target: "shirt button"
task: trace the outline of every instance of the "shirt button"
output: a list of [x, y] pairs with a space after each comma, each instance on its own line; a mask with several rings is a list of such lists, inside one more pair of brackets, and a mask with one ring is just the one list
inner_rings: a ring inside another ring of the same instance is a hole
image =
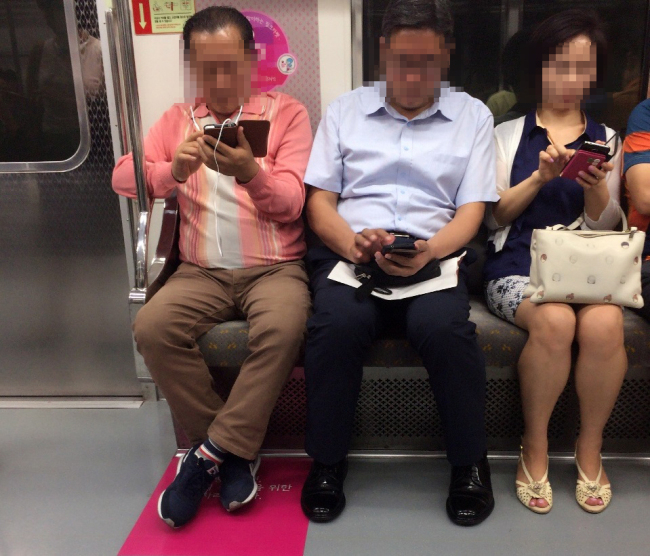
[[401, 221], [403, 219], [400, 217], [398, 217], [398, 221]]
[[409, 151], [409, 147], [407, 146], [405, 146], [404, 149], [405, 151]]
[[402, 189], [401, 188], [400, 193], [404, 194], [406, 192], [404, 191], [406, 190]]

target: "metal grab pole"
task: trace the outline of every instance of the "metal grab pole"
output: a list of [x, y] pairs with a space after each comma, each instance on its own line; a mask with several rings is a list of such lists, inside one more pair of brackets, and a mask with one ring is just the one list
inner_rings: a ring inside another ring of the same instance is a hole
[[[110, 58], [112, 79], [117, 111], [117, 123], [121, 150], [119, 154], [121, 156], [131, 151], [125, 119], [124, 96], [124, 88], [120, 71], [120, 60], [118, 36], [117, 26], [112, 9], [105, 10], [105, 19]], [[129, 229], [131, 242], [131, 253], [133, 261], [133, 269], [137, 266], [136, 246], [137, 242], [139, 216], [137, 202], [132, 199], [127, 199]]]
[[147, 286], [147, 242], [149, 218], [149, 206], [145, 175], [145, 161], [140, 106], [138, 92], [129, 6], [128, 0], [114, 0], [115, 12], [119, 44], [119, 53], [121, 60], [121, 81], [123, 85], [124, 117], [133, 158], [138, 207], [138, 216], [137, 235], [135, 248], [135, 289], [144, 292]]

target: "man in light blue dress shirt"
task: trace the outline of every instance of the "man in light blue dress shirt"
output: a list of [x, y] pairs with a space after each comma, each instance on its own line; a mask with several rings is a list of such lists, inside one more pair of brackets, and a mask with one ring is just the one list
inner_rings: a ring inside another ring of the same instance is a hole
[[[353, 288], [328, 279], [328, 274], [340, 259], [359, 264], [374, 261], [387, 275], [413, 276], [430, 262], [456, 254], [475, 236], [484, 215], [484, 203], [499, 200], [496, 191], [492, 116], [484, 103], [444, 86], [451, 51], [453, 23], [447, 0], [392, 0], [385, 13], [380, 44], [383, 81], [342, 95], [329, 106], [316, 135], [305, 179], [310, 188], [307, 204], [309, 224], [325, 245], [311, 250], [308, 257], [314, 294], [314, 313], [309, 322], [305, 358], [308, 415], [306, 449], [314, 462], [302, 492], [302, 509], [312, 521], [327, 522], [338, 516], [346, 505], [343, 487], [357, 399], [361, 383], [363, 359], [368, 348], [387, 323], [401, 323], [428, 372], [442, 422], [452, 477], [447, 506], [448, 516], [459, 525], [474, 525], [484, 520], [494, 507], [486, 449], [484, 418], [485, 392], [485, 364], [476, 340], [475, 325], [470, 322], [465, 263], [461, 264], [457, 287], [393, 302], [370, 297], [358, 301]], [[397, 231], [417, 238], [415, 256], [382, 255], [382, 247], [393, 243]]]

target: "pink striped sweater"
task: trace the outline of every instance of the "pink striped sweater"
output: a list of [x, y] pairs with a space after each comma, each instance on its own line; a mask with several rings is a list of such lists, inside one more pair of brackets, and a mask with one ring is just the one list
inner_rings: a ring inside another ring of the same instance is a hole
[[[312, 143], [312, 135], [307, 111], [301, 103], [286, 94], [270, 92], [253, 97], [243, 108], [241, 119], [262, 119], [271, 121], [267, 157], [256, 159], [261, 169], [249, 183], [241, 184], [234, 179], [203, 166], [184, 183], [177, 183], [171, 173], [171, 163], [177, 147], [195, 129], [188, 104], [175, 104], [156, 122], [145, 139], [146, 179], [149, 195], [153, 198], [166, 198], [176, 191], [181, 215], [180, 250], [182, 260], [207, 268], [246, 268], [269, 265], [302, 258], [306, 251], [301, 214], [305, 199], [304, 175]], [[121, 157], [114, 170], [112, 184], [117, 193], [134, 198], [136, 194], [132, 154]], [[200, 127], [216, 121], [205, 104], [194, 106], [194, 118]]]

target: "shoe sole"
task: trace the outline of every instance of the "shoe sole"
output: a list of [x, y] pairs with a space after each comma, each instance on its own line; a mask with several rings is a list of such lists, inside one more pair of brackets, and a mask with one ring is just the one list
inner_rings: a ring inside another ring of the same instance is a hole
[[251, 493], [244, 501], [240, 502], [235, 501], [231, 502], [227, 510], [229, 512], [235, 511], [247, 504], [251, 502], [255, 497], [258, 491], [257, 476], [258, 471], [261, 464], [261, 458], [258, 456], [255, 461], [253, 467], [252, 473], [254, 480], [254, 487]]
[[[167, 489], [165, 489], [159, 497], [157, 507], [159, 517], [172, 528], [176, 529], [178, 528], [170, 518], [163, 518], [161, 505], [163, 496]], [[189, 452], [189, 450], [183, 457], [179, 459], [174, 479], [179, 474], [181, 466], [187, 455]]]
[[593, 508], [598, 508], [593, 510], [592, 509], [588, 509], [589, 505], [585, 504], [585, 505], [580, 504], [576, 499], [576, 501], [581, 508], [582, 509], [587, 513], [592, 514], [598, 514], [603, 512], [609, 505], [597, 506], [593, 506]]

